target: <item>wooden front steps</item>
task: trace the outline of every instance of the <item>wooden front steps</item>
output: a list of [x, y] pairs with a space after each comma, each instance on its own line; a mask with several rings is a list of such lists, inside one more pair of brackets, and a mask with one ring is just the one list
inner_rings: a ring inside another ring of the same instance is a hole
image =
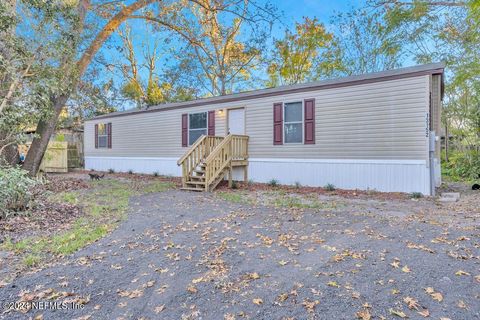
[[182, 166], [182, 190], [195, 191], [212, 191], [225, 177], [228, 173], [229, 181], [229, 186], [231, 186], [232, 180], [232, 173], [233, 167], [244, 167], [244, 178], [247, 179], [248, 161], [248, 136], [234, 135], [229, 135], [224, 138], [213, 136], [201, 136], [182, 158], [178, 160], [177, 164]]

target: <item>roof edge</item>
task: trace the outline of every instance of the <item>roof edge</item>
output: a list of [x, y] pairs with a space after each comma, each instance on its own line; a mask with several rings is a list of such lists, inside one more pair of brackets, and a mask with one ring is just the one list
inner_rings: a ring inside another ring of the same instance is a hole
[[170, 103], [154, 106], [144, 109], [139, 109], [116, 112], [98, 116], [84, 121], [84, 122], [123, 116], [133, 115], [150, 112], [158, 112], [191, 107], [224, 103], [233, 102], [241, 100], [248, 100], [279, 95], [343, 87], [378, 82], [384, 80], [392, 80], [431, 74], [444, 74], [445, 63], [440, 62], [384, 71], [366, 74], [351, 76], [328, 80], [270, 88], [259, 89], [221, 96], [211, 97], [181, 102]]

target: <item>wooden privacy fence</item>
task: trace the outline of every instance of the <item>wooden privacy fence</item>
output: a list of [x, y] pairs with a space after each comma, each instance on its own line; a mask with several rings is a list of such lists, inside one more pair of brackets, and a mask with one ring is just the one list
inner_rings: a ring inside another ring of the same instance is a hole
[[[47, 149], [41, 164], [39, 170], [45, 172], [57, 172], [61, 173], [68, 172], [69, 164], [68, 156], [69, 152], [69, 147], [68, 142], [63, 142], [51, 141], [48, 145]], [[27, 154], [31, 144], [30, 141], [24, 145], [18, 147], [20, 153]], [[78, 154], [77, 157], [78, 160]]]

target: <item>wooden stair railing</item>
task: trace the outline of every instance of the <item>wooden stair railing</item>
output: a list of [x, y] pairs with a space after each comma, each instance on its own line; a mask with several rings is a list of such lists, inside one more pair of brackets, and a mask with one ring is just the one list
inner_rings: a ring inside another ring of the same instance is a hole
[[199, 191], [212, 191], [225, 176], [229, 172], [229, 187], [232, 183], [232, 166], [244, 166], [244, 178], [247, 179], [248, 151], [248, 136], [229, 134], [226, 138], [216, 137], [211, 137], [215, 139], [208, 143], [209, 136], [202, 136], [192, 147], [176, 164], [182, 164], [182, 181], [183, 189]]
[[177, 165], [182, 165], [182, 183], [183, 187], [187, 187], [188, 178], [193, 175], [194, 172], [218, 144], [225, 138], [217, 136], [210, 136], [202, 135], [190, 148], [177, 162]]

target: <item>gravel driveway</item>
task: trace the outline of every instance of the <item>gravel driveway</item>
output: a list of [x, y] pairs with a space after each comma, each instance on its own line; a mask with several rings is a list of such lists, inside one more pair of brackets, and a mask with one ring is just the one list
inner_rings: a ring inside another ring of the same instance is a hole
[[[400, 215], [379, 214], [378, 210], [353, 209], [343, 206], [335, 210], [278, 208], [267, 206], [230, 203], [213, 194], [173, 191], [132, 198], [129, 218], [109, 236], [67, 258], [64, 263], [22, 277], [0, 289], [0, 301], [4, 303], [19, 301], [50, 301], [85, 304], [83, 309], [31, 310], [26, 313], [12, 311], [0, 314], [1, 319], [20, 319], [37, 316], [46, 319], [330, 319], [399, 319], [406, 317], [413, 319], [480, 319], [480, 241], [478, 224], [461, 227], [431, 222], [407, 213]], [[415, 201], [409, 204], [414, 212]]]

